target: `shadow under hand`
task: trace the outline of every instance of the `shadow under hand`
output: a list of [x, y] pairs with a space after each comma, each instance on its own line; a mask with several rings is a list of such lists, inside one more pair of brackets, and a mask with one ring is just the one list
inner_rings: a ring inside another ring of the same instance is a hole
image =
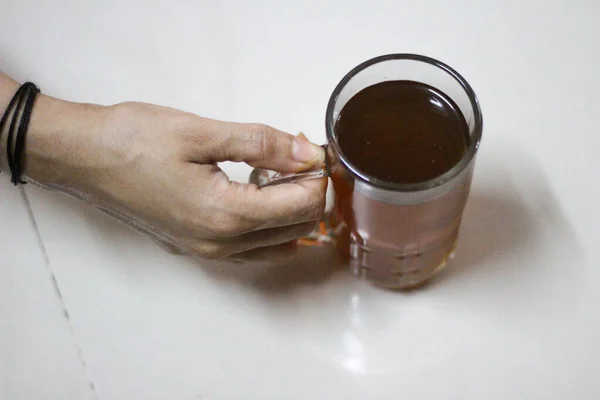
[[280, 263], [275, 262], [256, 262], [235, 264], [221, 261], [203, 262], [203, 270], [218, 279], [234, 282], [257, 289], [264, 294], [275, 295], [288, 292], [298, 287], [317, 285], [324, 283], [337, 273], [341, 272], [343, 268], [341, 260], [333, 245], [324, 244], [324, 245], [311, 247], [299, 246], [293, 256]]

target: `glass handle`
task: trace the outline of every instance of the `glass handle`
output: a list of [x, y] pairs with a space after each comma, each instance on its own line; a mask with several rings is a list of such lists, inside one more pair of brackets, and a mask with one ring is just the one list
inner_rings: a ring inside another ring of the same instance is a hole
[[[312, 179], [327, 177], [329, 176], [329, 165], [326, 157], [324, 165], [317, 169], [295, 173], [281, 173], [265, 169], [256, 168], [252, 170], [249, 179], [249, 183], [257, 185], [260, 188], [288, 183], [294, 183]], [[335, 239], [329, 215], [325, 215], [321, 220], [318, 225], [312, 233], [305, 237], [299, 239], [295, 242], [301, 246], [319, 246], [324, 244], [335, 243]], [[327, 150], [327, 145], [323, 145], [323, 149]]]
[[[279, 173], [269, 170], [256, 168], [250, 173], [249, 183], [255, 184], [260, 188], [287, 183], [295, 183], [311, 179], [322, 178], [328, 176], [324, 167], [317, 170], [295, 173]], [[301, 246], [312, 246], [335, 242], [329, 224], [329, 216], [325, 215], [321, 220], [315, 230], [307, 236], [297, 240], [296, 243]]]
[[[255, 184], [260, 188], [288, 183], [294, 183], [312, 179], [322, 178], [328, 176], [328, 162], [326, 157], [323, 165], [317, 169], [295, 173], [281, 173], [264, 169], [256, 168], [251, 172], [248, 183]], [[327, 151], [327, 145], [323, 145], [324, 150]]]
[[296, 173], [280, 173], [264, 169], [259, 169], [257, 168], [252, 171], [250, 175], [249, 182], [256, 185], [260, 188], [287, 183], [294, 183], [312, 179], [321, 178], [327, 176], [325, 171], [322, 167], [318, 170]]

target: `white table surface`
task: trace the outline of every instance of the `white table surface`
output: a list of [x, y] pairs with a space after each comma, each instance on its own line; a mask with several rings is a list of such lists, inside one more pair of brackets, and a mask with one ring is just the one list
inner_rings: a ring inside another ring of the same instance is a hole
[[[334, 86], [349, 69], [372, 56], [393, 52], [417, 52], [448, 62], [466, 77], [479, 96], [484, 112], [484, 135], [471, 196], [464, 219], [457, 257], [440, 277], [423, 290], [404, 294], [377, 290], [340, 269], [329, 249], [304, 252], [288, 265], [279, 267], [224, 267], [164, 253], [150, 241], [76, 201], [32, 187], [24, 189], [31, 204], [31, 216], [20, 190], [8, 186], [6, 174], [0, 187], [0, 399], [202, 400], [411, 399], [600, 399], [600, 211], [600, 130], [600, 47], [600, 2], [594, 1], [311, 1], [146, 1], [4, 0], [0, 9], [0, 68], [21, 80], [34, 79], [46, 93], [76, 101], [111, 103], [133, 99], [173, 106], [215, 118], [267, 123], [292, 132], [303, 130], [314, 141], [323, 142], [325, 105]], [[233, 178], [244, 179], [249, 169], [231, 164], [225, 166]], [[52, 284], [51, 273], [56, 277], [62, 300]], [[71, 319], [63, 317], [63, 304]]]
[[0, 184], [0, 251], [1, 255], [0, 270], [0, 400], [45, 398], [48, 393], [52, 399], [76, 399], [93, 400], [90, 378], [83, 367], [85, 361], [64, 313], [59, 294], [52, 279], [52, 273], [39, 241], [23, 190], [15, 189], [3, 175]]

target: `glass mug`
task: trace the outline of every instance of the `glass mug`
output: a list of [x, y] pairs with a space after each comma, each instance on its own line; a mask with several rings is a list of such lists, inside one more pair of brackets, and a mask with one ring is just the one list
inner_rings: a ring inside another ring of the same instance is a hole
[[[293, 174], [281, 174], [259, 169], [252, 171], [250, 181], [261, 187], [327, 176], [331, 178], [335, 194], [333, 208], [329, 216], [330, 234], [344, 259], [355, 274], [365, 277], [377, 285], [394, 289], [409, 289], [425, 283], [444, 267], [455, 248], [462, 215], [470, 189], [477, 150], [482, 136], [482, 115], [476, 95], [464, 78], [453, 69], [443, 63], [428, 57], [411, 54], [392, 54], [374, 58], [361, 64], [349, 72], [336, 87], [329, 101], [326, 113], [326, 161], [323, 169]], [[458, 105], [467, 122], [470, 136], [470, 144], [460, 161], [453, 167], [438, 177], [417, 183], [403, 184], [383, 181], [370, 176], [357, 169], [339, 148], [336, 131], [336, 121], [344, 105], [362, 89], [387, 80], [407, 80], [425, 83], [442, 91]]]

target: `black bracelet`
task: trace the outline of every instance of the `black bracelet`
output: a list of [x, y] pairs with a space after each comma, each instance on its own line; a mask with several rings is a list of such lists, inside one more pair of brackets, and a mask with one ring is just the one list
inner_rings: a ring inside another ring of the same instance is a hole
[[28, 82], [20, 87], [10, 102], [0, 122], [0, 140], [9, 116], [12, 115], [11, 122], [8, 132], [6, 153], [9, 167], [11, 174], [11, 182], [15, 185], [26, 183], [21, 180], [23, 155], [25, 148], [25, 139], [33, 108], [37, 95], [40, 91], [35, 84]]

